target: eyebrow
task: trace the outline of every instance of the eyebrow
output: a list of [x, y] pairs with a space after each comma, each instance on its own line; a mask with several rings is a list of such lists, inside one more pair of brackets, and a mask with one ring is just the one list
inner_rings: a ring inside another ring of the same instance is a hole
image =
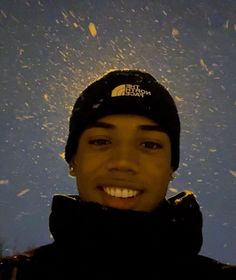
[[[139, 127], [137, 128], [142, 131], [164, 131], [164, 129], [158, 124], [152, 124], [148, 125], [145, 124], [137, 126]], [[114, 129], [117, 127], [114, 125], [109, 123], [98, 121], [92, 123], [86, 128], [101, 128], [110, 129]]]
[[86, 128], [99, 128], [114, 129], [115, 127], [115, 125], [109, 123], [98, 121], [96, 121], [94, 122], [87, 126], [89, 127]]
[[139, 128], [140, 130], [149, 131], [164, 131], [164, 129], [158, 124], [155, 124], [151, 125], [140, 125]]

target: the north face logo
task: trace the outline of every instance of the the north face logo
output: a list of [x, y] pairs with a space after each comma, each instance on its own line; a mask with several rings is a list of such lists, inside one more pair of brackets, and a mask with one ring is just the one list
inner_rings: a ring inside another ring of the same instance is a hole
[[127, 84], [123, 84], [114, 88], [112, 91], [111, 97], [126, 96], [133, 96], [142, 97], [142, 98], [146, 95], [151, 95], [151, 92], [149, 91], [143, 90], [145, 89], [140, 89], [140, 86], [138, 85]]

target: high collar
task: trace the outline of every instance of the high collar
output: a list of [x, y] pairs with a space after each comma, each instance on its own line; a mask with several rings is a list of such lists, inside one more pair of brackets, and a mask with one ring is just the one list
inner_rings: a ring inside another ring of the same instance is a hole
[[124, 248], [138, 248], [143, 250], [164, 253], [166, 254], [176, 252], [183, 255], [195, 255], [199, 253], [202, 243], [202, 215], [193, 193], [189, 192], [182, 192], [177, 195], [167, 200], [159, 207], [152, 212], [145, 212], [129, 210], [123, 210], [106, 207], [96, 203], [80, 201], [79, 196], [54, 195], [52, 206], [52, 211], [50, 215], [50, 230], [54, 238], [56, 243], [63, 247], [67, 247], [71, 244], [75, 248], [90, 250], [97, 250], [101, 249], [108, 252], [112, 249], [123, 251]]

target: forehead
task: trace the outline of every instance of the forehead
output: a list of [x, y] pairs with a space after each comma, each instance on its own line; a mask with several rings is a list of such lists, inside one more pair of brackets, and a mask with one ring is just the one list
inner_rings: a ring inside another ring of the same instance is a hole
[[100, 122], [117, 123], [128, 122], [132, 123], [143, 124], [143, 123], [148, 124], [157, 125], [157, 123], [151, 119], [140, 115], [128, 114], [115, 114], [113, 115], [109, 115], [98, 119], [97, 121]]
[[108, 129], [110, 130], [121, 129], [125, 132], [126, 131], [134, 130], [149, 131], [159, 131], [164, 132], [164, 131], [158, 123], [151, 119], [139, 115], [119, 114], [113, 114], [115, 115], [110, 115], [100, 118], [94, 122], [93, 122], [85, 129], [87, 130], [99, 128]]

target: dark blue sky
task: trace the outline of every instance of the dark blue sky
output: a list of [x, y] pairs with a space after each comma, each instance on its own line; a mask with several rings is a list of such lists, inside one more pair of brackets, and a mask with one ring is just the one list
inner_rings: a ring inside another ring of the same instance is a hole
[[48, 229], [48, 218], [53, 193], [76, 193], [75, 180], [68, 176], [68, 168], [62, 157], [68, 130], [68, 120], [73, 103], [84, 87], [107, 70], [115, 68], [140, 68], [151, 73], [170, 90], [176, 101], [182, 122], [181, 151], [181, 163], [176, 175], [176, 179], [171, 183], [169, 195], [174, 195], [176, 191], [187, 189], [194, 191], [201, 206], [204, 218], [204, 245], [201, 253], [225, 262], [236, 263], [236, 166], [235, 162], [236, 148], [235, 111], [236, 103], [235, 96], [236, 82], [235, 77], [236, 45], [236, 0], [207, 0], [203, 1], [183, 0], [136, 0], [118, 1], [108, 0], [93, 1], [65, 0], [55, 1], [37, 0], [0, 0], [0, 7], [0, 144], [0, 239], [3, 243], [3, 254], [9, 254], [43, 244], [51, 241]]

